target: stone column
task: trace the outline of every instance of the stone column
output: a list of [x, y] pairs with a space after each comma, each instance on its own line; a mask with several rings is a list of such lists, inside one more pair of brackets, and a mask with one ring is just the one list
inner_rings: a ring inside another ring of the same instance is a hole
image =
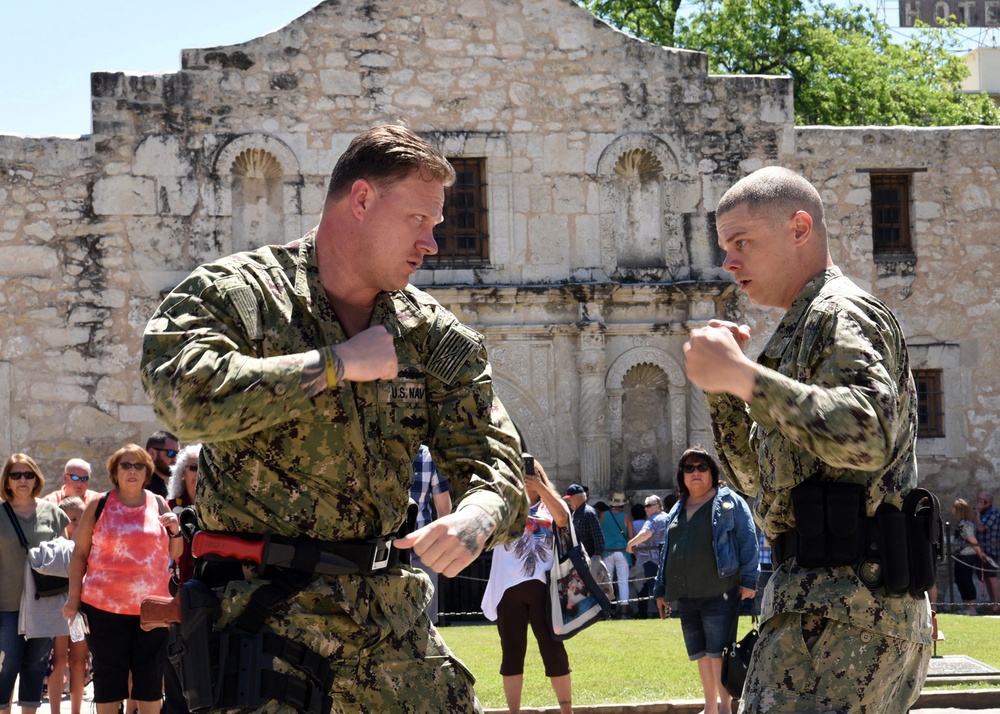
[[588, 486], [595, 499], [610, 496], [610, 440], [608, 428], [608, 398], [605, 386], [607, 366], [603, 328], [599, 323], [585, 323], [580, 334], [577, 367], [580, 378], [579, 437], [580, 482]]

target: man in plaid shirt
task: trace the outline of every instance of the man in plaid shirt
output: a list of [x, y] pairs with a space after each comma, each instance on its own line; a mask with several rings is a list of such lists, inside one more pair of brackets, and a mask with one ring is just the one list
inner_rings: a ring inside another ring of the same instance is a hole
[[593, 507], [587, 504], [587, 494], [584, 488], [578, 484], [571, 484], [567, 490], [564, 498], [567, 502], [572, 512], [573, 523], [578, 541], [584, 548], [591, 558], [599, 557], [603, 554], [605, 547], [605, 542], [598, 515]]
[[995, 614], [1000, 613], [1000, 592], [998, 592], [998, 572], [995, 564], [1000, 562], [1000, 510], [993, 506], [993, 497], [992, 493], [984, 491], [979, 493], [976, 506], [978, 523], [977, 528], [979, 535], [978, 539], [986, 555], [993, 560], [994, 565], [984, 564], [985, 578], [991, 604], [990, 611]]
[[[451, 513], [452, 507], [449, 484], [447, 480], [434, 465], [429, 449], [426, 444], [422, 444], [419, 448], [413, 464], [414, 478], [410, 491], [410, 498], [418, 504], [416, 527], [421, 528], [437, 518]], [[430, 577], [433, 587], [431, 600], [426, 609], [426, 613], [432, 623], [437, 624], [438, 618], [438, 573], [425, 566], [415, 552], [411, 552], [411, 565], [421, 569]]]

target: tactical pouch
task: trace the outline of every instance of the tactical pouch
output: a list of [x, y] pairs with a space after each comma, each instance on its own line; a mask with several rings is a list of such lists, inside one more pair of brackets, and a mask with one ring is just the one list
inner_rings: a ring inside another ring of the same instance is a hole
[[817, 567], [827, 565], [825, 511], [822, 486], [817, 482], [806, 482], [794, 488], [791, 493], [796, 523], [796, 530], [799, 537], [796, 558], [802, 567]]
[[906, 516], [890, 504], [880, 504], [875, 516], [878, 534], [878, 543], [882, 574], [882, 585], [889, 594], [897, 595], [906, 592], [910, 585], [911, 580], [909, 551], [912, 546], [908, 542]]
[[829, 563], [835, 566], [854, 565], [857, 561], [862, 548], [864, 509], [864, 488], [859, 484], [831, 482], [824, 484], [823, 489], [825, 497]]
[[903, 513], [905, 517], [909, 544], [910, 592], [915, 596], [919, 596], [935, 585], [938, 565], [942, 562], [944, 554], [943, 529], [938, 498], [925, 489], [914, 489], [904, 498]]
[[856, 564], [862, 551], [864, 532], [864, 487], [859, 484], [811, 481], [801, 484], [792, 490], [792, 501], [798, 537], [796, 556], [798, 563], [804, 567], [832, 567]]

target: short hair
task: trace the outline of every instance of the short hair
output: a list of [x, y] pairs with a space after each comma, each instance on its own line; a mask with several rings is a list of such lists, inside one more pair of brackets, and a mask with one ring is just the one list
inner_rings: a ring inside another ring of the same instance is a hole
[[141, 461], [146, 471], [146, 478], [144, 482], [144, 487], [149, 485], [154, 471], [154, 466], [153, 461], [147, 450], [137, 444], [131, 443], [118, 449], [108, 460], [106, 465], [110, 479], [117, 490], [118, 485], [116, 471], [119, 463], [126, 454], [134, 455]]
[[650, 505], [655, 504], [662, 509], [662, 502], [659, 496], [655, 495], [648, 495], [644, 500], [644, 505]]
[[684, 473], [683, 468], [687, 461], [693, 457], [708, 463], [713, 482], [716, 486], [721, 485], [720, 472], [720, 468], [718, 464], [709, 452], [701, 446], [697, 445], [686, 450], [679, 459], [676, 474], [676, 481], [679, 495], [687, 495], [689, 492], [684, 481]]
[[84, 469], [89, 475], [91, 472], [91, 465], [85, 460], [81, 458], [71, 458], [66, 463], [64, 467], [64, 473], [66, 473], [70, 468], [77, 467]]
[[61, 500], [58, 505], [60, 509], [66, 512], [74, 511], [82, 513], [85, 509], [86, 505], [80, 497], [70, 496]]
[[812, 217], [814, 226], [824, 239], [827, 234], [825, 211], [820, 194], [812, 184], [799, 174], [784, 167], [771, 166], [760, 169], [741, 179], [725, 192], [716, 209], [716, 218], [742, 205], [746, 205], [751, 213], [763, 212], [775, 219], [785, 220], [799, 211], [804, 211]]
[[26, 465], [35, 473], [34, 486], [31, 493], [32, 497], [37, 497], [43, 489], [45, 480], [36, 462], [28, 455], [24, 453], [15, 453], [10, 456], [5, 463], [0, 480], [0, 492], [2, 492], [3, 500], [10, 501], [13, 497], [13, 493], [10, 487], [10, 474], [14, 464], [22, 464]]
[[397, 125], [382, 125], [370, 129], [355, 137], [336, 163], [331, 175], [326, 201], [337, 200], [347, 193], [356, 180], [365, 179], [384, 192], [395, 183], [418, 171], [425, 180], [439, 180], [446, 188], [455, 182], [455, 170], [441, 152], [407, 128]]
[[146, 441], [146, 449], [162, 447], [167, 441], [172, 441], [179, 442], [179, 439], [173, 433], [163, 430], [159, 430], [152, 433]]

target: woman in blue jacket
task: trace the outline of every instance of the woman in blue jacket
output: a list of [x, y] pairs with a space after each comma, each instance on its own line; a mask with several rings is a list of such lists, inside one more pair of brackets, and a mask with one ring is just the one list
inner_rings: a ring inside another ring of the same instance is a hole
[[690, 660], [696, 661], [705, 699], [705, 714], [731, 711], [732, 698], [721, 683], [722, 651], [731, 639], [741, 599], [753, 598], [759, 573], [757, 535], [750, 510], [744, 499], [721, 482], [719, 466], [710, 454], [700, 446], [686, 450], [679, 461], [676, 478], [680, 498], [670, 512], [654, 592], [661, 619], [670, 613], [669, 602], [677, 602], [687, 652]]

